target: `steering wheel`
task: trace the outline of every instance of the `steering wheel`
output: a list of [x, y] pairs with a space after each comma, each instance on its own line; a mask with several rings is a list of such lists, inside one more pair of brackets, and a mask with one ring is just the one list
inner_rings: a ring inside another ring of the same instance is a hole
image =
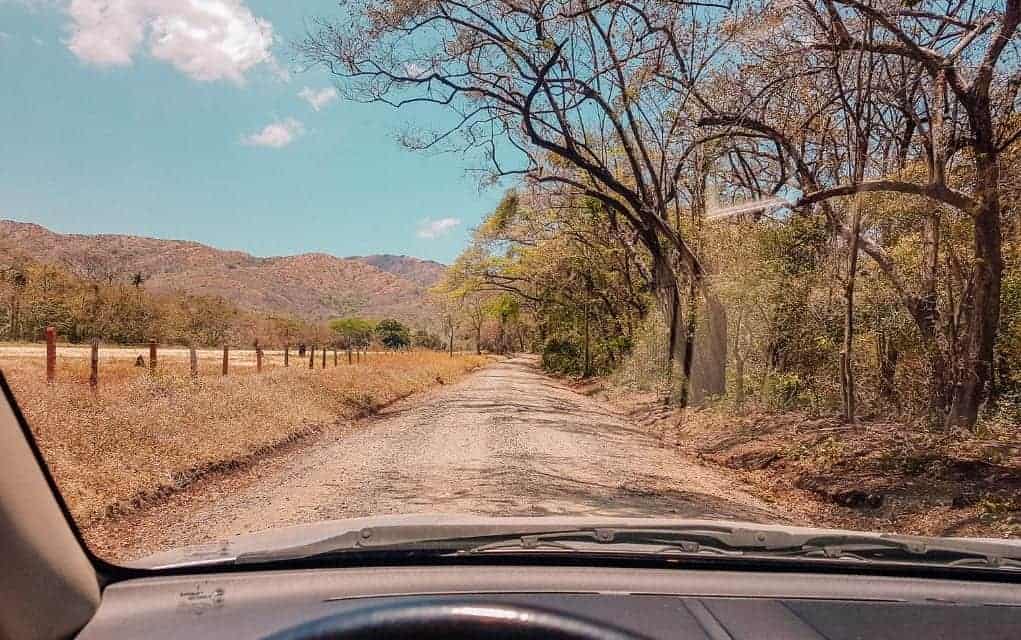
[[538, 638], [553, 640], [644, 640], [640, 636], [600, 623], [531, 606], [464, 600], [431, 600], [389, 603], [337, 614], [308, 622], [273, 634], [264, 640], [356, 640], [381, 638], [431, 640], [460, 640], [480, 638], [499, 640], [518, 640]]

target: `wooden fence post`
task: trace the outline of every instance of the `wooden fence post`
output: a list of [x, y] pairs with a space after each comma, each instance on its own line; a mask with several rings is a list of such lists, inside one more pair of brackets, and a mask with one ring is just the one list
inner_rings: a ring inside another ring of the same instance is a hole
[[56, 358], [56, 331], [54, 327], [49, 326], [45, 328], [46, 346], [46, 377], [47, 383], [53, 383], [55, 380]]
[[348, 348], [347, 353], [347, 357], [349, 366], [353, 363], [353, 359], [352, 350]]
[[316, 345], [312, 344], [309, 350], [309, 370], [314, 369], [315, 353], [315, 346]]
[[257, 339], [255, 342], [255, 349], [256, 361], [257, 373], [262, 373], [262, 350]]
[[190, 371], [190, 375], [194, 378], [198, 376], [198, 365], [197, 352], [194, 345], [190, 345], [189, 350]]
[[334, 367], [338, 367], [338, 355], [337, 350], [335, 347], [333, 350], [333, 363]]
[[98, 374], [99, 352], [99, 338], [93, 338], [91, 342], [90, 365], [90, 376], [89, 380], [90, 388], [94, 391], [96, 391], [98, 386]]
[[223, 347], [222, 366], [222, 375], [227, 376], [229, 372], [229, 346], [225, 344]]
[[149, 365], [150, 373], [155, 374], [157, 365], [157, 343], [155, 339], [150, 339], [149, 344]]
[[289, 367], [289, 345], [285, 344], [284, 347], [284, 368]]
[[327, 350], [325, 346], [321, 349], [321, 358], [322, 362], [321, 367], [323, 369], [327, 368], [326, 367]]

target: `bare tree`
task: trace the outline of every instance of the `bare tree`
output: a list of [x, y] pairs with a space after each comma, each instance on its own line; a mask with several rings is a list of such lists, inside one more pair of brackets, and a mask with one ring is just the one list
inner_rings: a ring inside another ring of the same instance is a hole
[[[419, 149], [452, 149], [477, 153], [486, 164], [487, 179], [518, 178], [569, 198], [585, 195], [602, 203], [608, 216], [638, 242], [650, 256], [652, 286], [665, 313], [677, 323], [678, 271], [685, 273], [705, 295], [705, 269], [680, 228], [670, 222], [670, 214], [690, 198], [681, 181], [691, 155], [703, 141], [690, 138], [697, 115], [707, 107], [695, 87], [725, 43], [713, 19], [730, 11], [729, 5], [704, 2], [549, 0], [516, 0], [391, 2], [355, 0], [346, 4], [350, 17], [346, 22], [321, 20], [298, 48], [308, 63], [325, 66], [341, 80], [341, 89], [351, 99], [403, 107], [426, 104], [442, 107], [447, 113], [440, 128], [406, 133], [404, 143]], [[727, 342], [724, 334], [712, 341], [723, 345], [716, 368], [723, 371]]]
[[[873, 259], [913, 319], [929, 353], [933, 371], [933, 405], [947, 424], [971, 426], [988, 394], [999, 321], [1000, 288], [1003, 270], [999, 155], [1021, 135], [1016, 116], [1019, 85], [1017, 29], [1021, 16], [1021, 0], [938, 2], [942, 10], [929, 11], [890, 0], [866, 3], [855, 0], [803, 0], [793, 3], [762, 5], [778, 28], [763, 55], [750, 54], [737, 95], [728, 107], [701, 119], [701, 124], [739, 141], [748, 153], [773, 161], [776, 194], [792, 186], [801, 192], [795, 208], [819, 207], [835, 230]], [[934, 271], [939, 249], [939, 220], [935, 213], [926, 232], [928, 279], [915, 291], [880, 242], [857, 234], [833, 202], [854, 193], [896, 193], [923, 197], [972, 221], [973, 253], [968, 266], [957, 256], [947, 257], [957, 264], [962, 289], [951, 309], [938, 307]], [[859, 57], [865, 52], [872, 56], [873, 73], [853, 79], [852, 93], [872, 92], [869, 102], [883, 125], [870, 133], [868, 171], [858, 174], [847, 170], [852, 160], [830, 134], [841, 98], [823, 79], [834, 55], [841, 59]], [[925, 168], [916, 180], [905, 167], [916, 164]]]

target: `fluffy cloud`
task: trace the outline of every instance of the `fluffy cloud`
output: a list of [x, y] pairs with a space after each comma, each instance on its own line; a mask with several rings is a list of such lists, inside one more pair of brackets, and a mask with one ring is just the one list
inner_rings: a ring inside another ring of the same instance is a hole
[[446, 235], [461, 224], [461, 220], [453, 217], [449, 217], [436, 220], [426, 218], [420, 222], [417, 233], [418, 237], [426, 239], [435, 239]]
[[276, 148], [281, 148], [287, 146], [304, 133], [304, 125], [299, 121], [292, 118], [287, 119], [269, 124], [260, 131], [243, 137], [241, 141], [244, 145]]
[[315, 111], [319, 111], [330, 103], [338, 98], [338, 93], [336, 89], [332, 87], [315, 90], [309, 87], [304, 87], [298, 94], [298, 96], [309, 103]]
[[405, 70], [409, 77], [416, 78], [416, 79], [421, 78], [429, 72], [428, 68], [414, 63], [407, 63], [405, 66]]
[[71, 20], [68, 47], [79, 59], [97, 66], [125, 66], [130, 64], [144, 44], [151, 56], [169, 63], [187, 75], [201, 81], [227, 80], [240, 84], [249, 70], [262, 63], [275, 64], [271, 49], [274, 40], [272, 25], [266, 20], [255, 16], [242, 0], [71, 0], [67, 12]]

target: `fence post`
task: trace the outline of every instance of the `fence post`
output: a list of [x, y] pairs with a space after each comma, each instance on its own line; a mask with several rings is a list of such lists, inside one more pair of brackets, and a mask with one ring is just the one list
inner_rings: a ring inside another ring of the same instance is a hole
[[190, 371], [190, 375], [194, 378], [198, 376], [198, 365], [197, 352], [194, 345], [190, 345], [189, 350]]
[[289, 345], [285, 344], [284, 347], [284, 368], [289, 367]]
[[45, 328], [46, 346], [46, 377], [47, 383], [53, 383], [55, 379], [56, 357], [56, 331], [54, 327], [49, 326]]
[[155, 339], [150, 339], [149, 344], [149, 363], [150, 373], [155, 374], [157, 365], [157, 343]]
[[338, 367], [338, 355], [337, 350], [335, 347], [333, 350], [333, 363], [334, 367]]
[[326, 367], [327, 350], [325, 346], [321, 349], [321, 358], [322, 362], [321, 367], [323, 369], [327, 368]]
[[255, 349], [256, 361], [257, 373], [262, 373], [262, 350], [257, 339], [255, 342]]
[[222, 375], [227, 376], [229, 372], [229, 347], [226, 343], [223, 347], [222, 366]]
[[90, 388], [94, 391], [96, 391], [98, 384], [98, 373], [99, 351], [99, 338], [93, 338], [91, 342], [90, 367], [90, 376], [89, 380]]
[[309, 350], [309, 370], [314, 369], [315, 347], [314, 343]]
[[353, 359], [352, 350], [349, 348], [347, 351], [348, 364], [350, 365], [353, 363]]

